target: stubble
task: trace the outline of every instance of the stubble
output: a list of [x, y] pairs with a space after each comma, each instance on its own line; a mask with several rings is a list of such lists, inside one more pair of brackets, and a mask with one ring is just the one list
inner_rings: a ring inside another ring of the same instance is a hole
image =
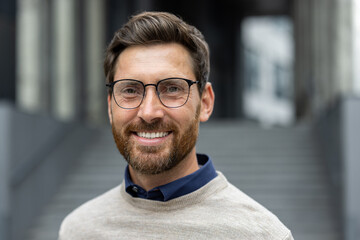
[[[136, 172], [147, 175], [156, 175], [167, 171], [175, 167], [184, 159], [185, 159], [195, 146], [198, 137], [199, 121], [200, 106], [198, 106], [193, 120], [189, 122], [185, 129], [179, 129], [175, 124], [169, 123], [165, 123], [160, 119], [157, 121], [149, 124], [142, 120], [138, 123], [132, 123], [123, 128], [123, 130], [116, 128], [115, 124], [112, 124], [112, 131], [115, 142], [119, 151], [128, 163]], [[131, 135], [135, 132], [158, 131], [165, 130], [171, 130], [173, 135], [170, 145], [150, 146], [137, 145], [132, 141]]]

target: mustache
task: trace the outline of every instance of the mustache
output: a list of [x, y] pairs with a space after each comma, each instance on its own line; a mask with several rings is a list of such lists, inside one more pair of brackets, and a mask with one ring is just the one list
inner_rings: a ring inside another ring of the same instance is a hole
[[144, 121], [144, 120], [140, 120], [142, 121], [138, 123], [133, 123], [129, 124], [126, 128], [126, 132], [134, 132], [147, 131], [164, 130], [169, 131], [169, 130], [173, 131], [177, 129], [175, 125], [170, 123], [165, 123], [161, 120], [156, 120], [155, 122], [149, 123]]

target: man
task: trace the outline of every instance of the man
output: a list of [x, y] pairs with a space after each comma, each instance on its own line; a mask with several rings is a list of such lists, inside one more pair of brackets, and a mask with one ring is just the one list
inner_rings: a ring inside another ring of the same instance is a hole
[[123, 184], [84, 204], [73, 212], [63, 221], [59, 234], [60, 240], [77, 239], [210, 239], [274, 239], [283, 240], [293, 239], [289, 230], [271, 213], [228, 182], [221, 172], [216, 172], [209, 157], [205, 155], [196, 154], [195, 145], [198, 133], [199, 122], [207, 121], [212, 113], [214, 102], [214, 95], [211, 84], [207, 82], [209, 74], [209, 53], [207, 44], [199, 31], [172, 14], [157, 12], [145, 12], [131, 18], [115, 35], [107, 49], [104, 66], [109, 91], [108, 98], [108, 112], [113, 134], [117, 147], [128, 163]]

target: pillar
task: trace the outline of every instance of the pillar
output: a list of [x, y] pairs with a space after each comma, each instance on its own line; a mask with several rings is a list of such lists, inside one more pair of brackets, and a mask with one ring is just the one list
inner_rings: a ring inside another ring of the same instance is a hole
[[84, 102], [86, 106], [86, 119], [91, 123], [98, 124], [103, 123], [106, 118], [107, 120], [106, 107], [106, 96], [105, 77], [103, 71], [103, 61], [105, 49], [105, 2], [101, 0], [89, 0], [84, 7], [86, 8], [85, 21], [85, 35], [86, 33], [85, 42], [86, 73], [85, 74], [86, 78], [85, 82], [86, 98]]
[[312, 24], [311, 4], [310, 0], [299, 0], [294, 2], [294, 25], [295, 55], [294, 84], [296, 116], [297, 119], [300, 120], [307, 117], [311, 114], [313, 93], [312, 88], [313, 90], [313, 70], [311, 66], [313, 65], [313, 61], [311, 48], [312, 40], [312, 32], [310, 27]]
[[48, 102], [46, 97], [47, 91], [46, 87], [47, 81], [43, 74], [43, 68], [42, 64], [43, 60], [43, 56], [46, 52], [44, 48], [45, 42], [44, 43], [43, 33], [46, 29], [45, 25], [46, 21], [43, 21], [44, 9], [46, 1], [42, 0], [18, 0], [17, 15], [17, 35], [16, 50], [17, 55], [16, 86], [16, 101], [19, 108], [26, 111], [35, 113], [45, 111]]
[[353, 3], [352, 10], [352, 19], [353, 25], [352, 23], [353, 41], [352, 39], [353, 45], [353, 77], [352, 75], [353, 83], [353, 91], [354, 95], [360, 96], [360, 2], [356, 0], [353, 0], [352, 5]]
[[336, 15], [334, 16], [337, 20], [334, 26], [335, 30], [334, 39], [335, 37], [335, 52], [334, 56], [335, 62], [336, 87], [337, 91], [336, 90], [337, 95], [347, 95], [351, 90], [353, 62], [352, 55], [353, 57], [352, 48], [352, 23], [351, 0], [336, 0], [334, 4], [334, 8], [336, 9]]
[[16, 1], [12, 0], [2, 0], [0, 6], [0, 53], [0, 71], [1, 75], [0, 82], [0, 100], [5, 99], [9, 100], [13, 102], [15, 101], [15, 50], [15, 43], [16, 35], [15, 37], [16, 15]]
[[76, 99], [76, 95], [79, 89], [78, 79], [76, 79], [76, 54], [75, 43], [76, 39], [75, 34], [75, 0], [54, 0], [53, 5], [54, 24], [53, 30], [54, 30], [52, 39], [53, 47], [53, 56], [52, 67], [53, 75], [52, 90], [53, 112], [56, 117], [63, 120], [71, 120], [76, 118], [78, 108]]

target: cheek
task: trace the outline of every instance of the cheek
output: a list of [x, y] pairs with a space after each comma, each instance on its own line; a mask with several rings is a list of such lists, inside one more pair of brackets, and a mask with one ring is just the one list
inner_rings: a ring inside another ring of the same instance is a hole
[[198, 89], [194, 87], [191, 91], [189, 96], [188, 103], [192, 103], [190, 104], [192, 105], [194, 109], [195, 108], [200, 104], [200, 95]]
[[113, 109], [112, 114], [112, 120], [116, 127], [121, 127], [129, 123], [136, 117], [136, 113], [132, 112], [134, 111], [129, 111], [121, 109]]
[[180, 131], [182, 131], [186, 129], [187, 128], [186, 126], [193, 122], [196, 117], [196, 112], [197, 109], [195, 105], [191, 104], [190, 105], [190, 102], [188, 103], [182, 107], [177, 109], [173, 109], [173, 111], [170, 111], [168, 112], [169, 118], [172, 121], [176, 122], [180, 127]]
[[197, 118], [200, 112], [201, 104], [199, 95], [196, 88], [196, 93], [191, 96], [192, 97], [191, 100], [189, 95], [189, 100], [187, 104], [189, 103], [186, 113], [189, 117], [191, 119]]

